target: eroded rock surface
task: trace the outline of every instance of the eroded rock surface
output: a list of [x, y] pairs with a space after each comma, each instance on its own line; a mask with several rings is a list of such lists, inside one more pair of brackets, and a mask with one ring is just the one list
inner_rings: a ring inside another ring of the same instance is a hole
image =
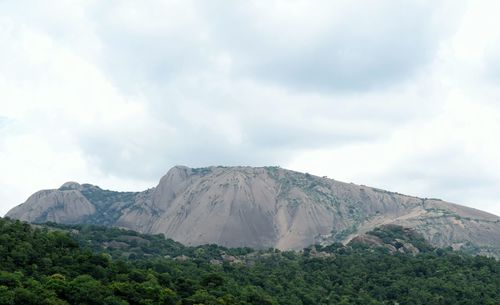
[[287, 170], [277, 167], [213, 167], [194, 169], [177, 165], [167, 173], [156, 187], [142, 192], [112, 192], [89, 184], [65, 183], [60, 189], [40, 191], [34, 194], [24, 203], [10, 211], [6, 216], [34, 222], [89, 223], [128, 228], [145, 233], [161, 233], [187, 245], [214, 243], [226, 246], [247, 246], [261, 248], [300, 249], [314, 243], [346, 242], [379, 226], [394, 224], [415, 229], [432, 244], [439, 247], [450, 246], [457, 248], [466, 247], [485, 254], [500, 253], [500, 217], [473, 209], [435, 199], [424, 199]]

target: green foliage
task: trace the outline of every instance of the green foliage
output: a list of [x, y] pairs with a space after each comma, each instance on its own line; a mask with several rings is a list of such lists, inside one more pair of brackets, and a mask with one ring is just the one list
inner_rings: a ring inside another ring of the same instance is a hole
[[90, 223], [109, 226], [116, 222], [121, 215], [121, 210], [133, 204], [138, 193], [134, 192], [121, 192], [99, 189], [101, 188], [95, 186], [84, 184], [81, 192], [96, 208], [98, 211], [85, 220], [86, 223]]
[[124, 258], [135, 260], [154, 257], [176, 257], [184, 255], [190, 258], [195, 258], [208, 260], [212, 259], [219, 258], [222, 252], [231, 255], [246, 255], [255, 251], [250, 248], [227, 248], [213, 244], [194, 247], [187, 247], [170, 239], [166, 239], [163, 234], [148, 235], [129, 230], [92, 225], [68, 225], [53, 223], [47, 223], [46, 226], [57, 231], [69, 231], [73, 240], [77, 241], [82, 247], [88, 248], [95, 252], [105, 252], [115, 259]]
[[[290, 251], [238, 249], [228, 249], [213, 245], [198, 247], [186, 247], [158, 235], [149, 236], [129, 231], [86, 226], [31, 226], [22, 222], [0, 219], [0, 304], [38, 304], [61, 305], [76, 304], [139, 305], [164, 304], [170, 305], [197, 304], [213, 305], [284, 304], [300, 305], [327, 304], [402, 304], [458, 304], [462, 305], [497, 304], [500, 299], [500, 262], [490, 258], [432, 249], [418, 255], [397, 254], [392, 255], [378, 249], [346, 247], [340, 244], [308, 248], [306, 255]], [[399, 228], [391, 227], [372, 232], [382, 239], [418, 238]], [[121, 241], [119, 248], [109, 248], [110, 243]], [[127, 258], [133, 250], [134, 259]], [[184, 259], [174, 259], [183, 255]], [[222, 262], [214, 264], [217, 259]]]
[[428, 252], [434, 250], [425, 239], [422, 235], [411, 229], [405, 228], [401, 226], [397, 225], [383, 225], [385, 226], [378, 227], [371, 231], [367, 233], [378, 237], [385, 243], [394, 245], [398, 249], [402, 246], [400, 241], [410, 243], [414, 246], [421, 252]]
[[193, 168], [191, 169], [192, 173], [197, 175], [204, 176], [209, 174], [212, 173], [212, 169], [209, 167], [206, 167], [202, 168]]

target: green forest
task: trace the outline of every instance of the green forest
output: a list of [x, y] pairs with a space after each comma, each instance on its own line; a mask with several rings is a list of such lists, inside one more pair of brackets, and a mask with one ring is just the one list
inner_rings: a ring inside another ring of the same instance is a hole
[[362, 244], [319, 246], [313, 246], [298, 252], [272, 249], [256, 250], [245, 248], [229, 249], [214, 245], [187, 247], [159, 235], [145, 235], [130, 231], [94, 226], [68, 226], [52, 224], [35, 225], [8, 219], [0, 219], [0, 305], [9, 304], [39, 305], [90, 304], [122, 305], [131, 304], [151, 305], [155, 304], [204, 305], [221, 304], [392, 304], [408, 305], [413, 304], [471, 304], [500, 304], [500, 262], [495, 259], [431, 247], [417, 236], [399, 236], [405, 232], [397, 228], [378, 230], [372, 234], [392, 244], [395, 238], [414, 239], [419, 254], [393, 253], [382, 247], [370, 247]]

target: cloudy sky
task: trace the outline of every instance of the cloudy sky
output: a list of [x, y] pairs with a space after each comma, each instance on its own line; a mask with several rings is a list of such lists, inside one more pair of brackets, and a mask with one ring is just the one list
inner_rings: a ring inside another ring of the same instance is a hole
[[500, 1], [430, 1], [420, 0], [342, 1], [282, 0], [242, 1], [104, 1], [74, 0], [28, 1], [0, 0], [0, 216], [38, 190], [57, 187], [69, 180], [97, 184], [104, 188], [120, 190], [141, 190], [153, 186], [172, 165], [181, 164], [194, 167], [214, 165], [273, 165], [424, 197], [436, 197], [500, 214]]

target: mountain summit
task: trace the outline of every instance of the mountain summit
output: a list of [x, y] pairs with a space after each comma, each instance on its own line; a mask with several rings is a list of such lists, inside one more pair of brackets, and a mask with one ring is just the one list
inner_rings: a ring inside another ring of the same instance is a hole
[[413, 229], [424, 236], [434, 246], [473, 250], [478, 253], [500, 255], [500, 217], [485, 212], [435, 199], [413, 197], [369, 187], [334, 180], [274, 167], [222, 167], [190, 168], [183, 166], [177, 166], [169, 170], [156, 187], [142, 192], [119, 192], [104, 190], [94, 185], [71, 182], [65, 183], [58, 189], [40, 191], [29, 197], [27, 201], [8, 212], [6, 216], [31, 222], [88, 223], [126, 228], [145, 233], [163, 233], [168, 237], [188, 245], [211, 243], [232, 247], [245, 246], [260, 248], [275, 247], [281, 249], [300, 249], [315, 243], [348, 242], [357, 236], [384, 225], [398, 225]]

